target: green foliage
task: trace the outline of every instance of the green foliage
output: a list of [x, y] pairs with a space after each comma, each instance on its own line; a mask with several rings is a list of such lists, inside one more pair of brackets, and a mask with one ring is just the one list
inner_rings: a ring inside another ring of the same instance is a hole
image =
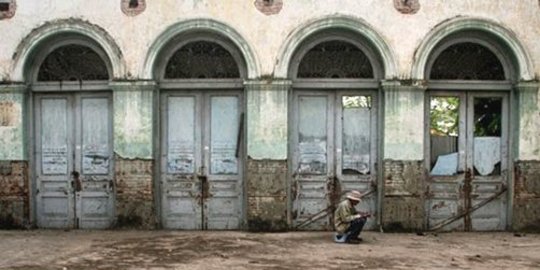
[[430, 130], [431, 134], [437, 135], [458, 136], [459, 126], [459, 107], [460, 101], [458, 97], [432, 97], [430, 101]]

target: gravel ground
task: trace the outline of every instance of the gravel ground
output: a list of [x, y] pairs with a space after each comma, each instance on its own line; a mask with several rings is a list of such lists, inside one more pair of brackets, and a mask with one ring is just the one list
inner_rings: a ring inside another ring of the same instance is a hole
[[0, 231], [0, 269], [187, 269], [491, 269], [540, 269], [540, 234], [489, 233], [449, 233], [418, 235], [414, 234], [387, 234], [368, 232], [362, 234], [364, 241], [358, 245], [332, 243], [332, 232], [255, 233], [227, 231], [222, 232], [180, 231], [125, 231], [121, 230], [93, 231], [30, 230], [26, 231]]

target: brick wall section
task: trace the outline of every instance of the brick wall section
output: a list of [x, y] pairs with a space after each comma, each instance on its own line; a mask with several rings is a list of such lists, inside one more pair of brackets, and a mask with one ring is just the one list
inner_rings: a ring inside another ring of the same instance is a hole
[[248, 159], [247, 182], [247, 195], [248, 205], [247, 209], [248, 223], [248, 229], [252, 231], [281, 231], [287, 229], [287, 188], [286, 184], [287, 170], [287, 164], [285, 160], [258, 160]]
[[28, 224], [29, 216], [29, 198], [28, 163], [25, 161], [2, 161], [0, 164], [0, 229], [21, 228]]
[[117, 198], [116, 203], [117, 227], [141, 228], [146, 229], [155, 228], [156, 222], [155, 216], [156, 210], [154, 206], [153, 180], [153, 161], [136, 159], [133, 160], [123, 159], [117, 156], [115, 166], [115, 174]]
[[515, 188], [512, 227], [514, 230], [525, 231], [531, 231], [540, 232], [540, 161], [519, 161], [515, 163], [515, 173], [514, 184]]
[[382, 222], [383, 228], [387, 231], [407, 231], [422, 230], [425, 218], [424, 211], [424, 185], [425, 173], [423, 161], [412, 161], [384, 160], [384, 179], [385, 183], [382, 210]]

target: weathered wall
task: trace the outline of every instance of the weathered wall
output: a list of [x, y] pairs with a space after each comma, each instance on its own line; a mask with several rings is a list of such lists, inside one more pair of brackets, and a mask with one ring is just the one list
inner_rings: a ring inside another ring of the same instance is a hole
[[148, 229], [155, 228], [156, 224], [156, 217], [155, 219], [156, 209], [154, 206], [153, 180], [153, 161], [136, 159], [130, 160], [116, 156], [115, 163], [116, 195], [116, 205], [117, 227], [142, 228]]
[[21, 86], [16, 86], [0, 85], [0, 160], [24, 160], [26, 156], [25, 151], [23, 119], [24, 111], [25, 94], [21, 91], [25, 88]]
[[0, 161], [0, 229], [21, 228], [29, 224], [29, 202], [28, 169], [28, 163], [24, 161], [13, 162], [7, 161]]
[[384, 106], [384, 159], [405, 160], [419, 160], [423, 159], [424, 135], [424, 90], [422, 87], [402, 85], [402, 82], [397, 81], [383, 84], [385, 105]]
[[425, 218], [424, 211], [424, 188], [423, 179], [425, 179], [425, 171], [423, 161], [412, 161], [384, 160], [384, 192], [382, 210], [382, 226], [387, 231], [403, 231], [422, 230]]
[[287, 226], [287, 148], [288, 138], [287, 133], [288, 91], [290, 87], [290, 81], [250, 81], [246, 83], [247, 101], [247, 152], [248, 156], [247, 165], [247, 218], [248, 229], [255, 231], [269, 231], [284, 230]]
[[149, 83], [141, 82], [119, 82], [112, 85], [114, 96], [114, 150], [116, 154], [124, 158], [130, 158], [153, 159], [153, 93], [154, 85]]
[[512, 228], [516, 230], [535, 231], [540, 233], [540, 183], [539, 179], [540, 171], [540, 161], [520, 161], [515, 164], [514, 206], [513, 215]]
[[274, 231], [285, 230], [287, 227], [287, 187], [286, 183], [287, 167], [285, 161], [275, 160], [259, 160], [249, 159], [247, 169], [248, 216], [247, 214], [248, 229], [254, 231]]
[[285, 160], [287, 157], [287, 149], [288, 137], [287, 135], [288, 91], [290, 87], [290, 81], [250, 81], [246, 83], [247, 101], [247, 135], [248, 139], [247, 143], [249, 156], [254, 159], [262, 159]]
[[[74, 18], [79, 22], [87, 21], [106, 34], [107, 42], [112, 42], [110, 52], [116, 52], [110, 59], [121, 59], [121, 63], [113, 64], [115, 81], [110, 84], [114, 94], [114, 149], [117, 156], [116, 179], [118, 190], [117, 213], [120, 221], [136, 216], [143, 218], [140, 224], [153, 224], [154, 209], [152, 187], [154, 148], [154, 84], [144, 82], [152, 79], [152, 63], [148, 62], [149, 49], [169, 26], [192, 19], [210, 19], [227, 26], [227, 34], [236, 31], [249, 51], [253, 53], [253, 64], [258, 70], [248, 72], [251, 78], [246, 82], [247, 102], [247, 156], [252, 158], [247, 161], [247, 214], [248, 220], [286, 220], [282, 211], [287, 206], [286, 191], [288, 92], [291, 86], [285, 75], [276, 73], [276, 67], [287, 60], [282, 56], [293, 54], [286, 47], [294, 36], [290, 33], [299, 33], [315, 21], [325, 18], [341, 17], [361, 22], [378, 34], [389, 49], [389, 63], [395, 63], [395, 72], [387, 71], [382, 85], [384, 96], [383, 147], [381, 155], [387, 164], [409, 164], [415, 173], [403, 173], [385, 166], [384, 177], [383, 223], [393, 222], [391, 217], [405, 228], [418, 228], [419, 218], [423, 214], [420, 193], [410, 187], [423, 185], [424, 174], [419, 173], [424, 155], [424, 89], [411, 73], [418, 54], [419, 47], [436, 26], [458, 17], [480, 18], [505, 28], [522, 46], [531, 65], [531, 79], [540, 75], [540, 18], [540, 4], [535, 0], [506, 1], [502, 0], [439, 0], [421, 1], [420, 9], [415, 14], [402, 14], [395, 9], [392, 0], [330, 0], [280, 1], [280, 7], [261, 12], [260, 1], [167, 0], [147, 2], [143, 13], [129, 17], [121, 11], [120, 1], [19, 1], [14, 17], [0, 21], [0, 33], [9, 33], [9, 38], [3, 38], [0, 47], [0, 160], [15, 161], [28, 159], [25, 147], [24, 110], [25, 105], [22, 69], [18, 69], [27, 59], [17, 57], [18, 51], [34, 30], [52, 21]], [[527, 85], [520, 83], [516, 116], [514, 157], [521, 162], [540, 160], [540, 120], [537, 84]], [[533, 216], [519, 219], [524, 224], [533, 219], [536, 212], [524, 210], [537, 205], [534, 198], [515, 202], [516, 221], [521, 214]], [[532, 170], [527, 177], [535, 181], [539, 176]], [[283, 194], [272, 195], [276, 187], [283, 187]], [[271, 177], [269, 171], [277, 170], [277, 176]], [[332, 19], [324, 21], [331, 26]]]

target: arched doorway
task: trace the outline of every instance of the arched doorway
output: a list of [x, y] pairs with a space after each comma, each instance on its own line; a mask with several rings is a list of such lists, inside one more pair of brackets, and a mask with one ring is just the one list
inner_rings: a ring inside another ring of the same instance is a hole
[[328, 29], [308, 37], [299, 47], [292, 58], [289, 74], [293, 81], [293, 88], [289, 116], [289, 165], [292, 226], [316, 230], [332, 228], [333, 207], [341, 200], [347, 191], [358, 190], [366, 195], [358, 208], [373, 213], [373, 218], [368, 221], [365, 228], [373, 228], [376, 224], [377, 209], [378, 143], [379, 80], [384, 77], [382, 63], [379, 53], [371, 47], [368, 41], [355, 33], [340, 29]]
[[508, 197], [506, 191], [511, 181], [511, 97], [512, 86], [517, 73], [509, 51], [492, 36], [481, 31], [462, 31], [448, 36], [440, 41], [431, 53], [426, 65], [425, 76], [428, 80], [428, 89], [426, 97], [426, 144], [426, 165], [428, 173], [426, 203], [427, 228], [432, 229], [457, 230], [505, 230], [507, 225]]
[[50, 36], [32, 51], [30, 62], [26, 63], [26, 80], [31, 84], [33, 154], [36, 215], [38, 228], [80, 228], [91, 229], [108, 228], [114, 223], [115, 201], [113, 151], [112, 101], [109, 80], [112, 76], [111, 64], [107, 55], [99, 44], [87, 37], [71, 33], [64, 33], [60, 36]]
[[160, 176], [161, 223], [166, 229], [238, 229], [242, 225], [244, 212], [243, 197], [243, 176], [244, 158], [243, 147], [244, 119], [243, 81], [247, 73], [245, 61], [237, 47], [228, 39], [212, 32], [199, 31], [195, 33], [183, 34], [174, 38], [165, 45], [157, 61], [154, 76], [159, 79], [160, 91], [160, 158], [159, 162]]

